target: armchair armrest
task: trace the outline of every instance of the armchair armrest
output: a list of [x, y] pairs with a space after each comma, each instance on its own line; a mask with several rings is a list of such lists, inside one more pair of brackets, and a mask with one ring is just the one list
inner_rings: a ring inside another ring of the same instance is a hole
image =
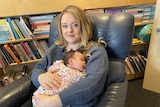
[[128, 81], [126, 80], [127, 81], [117, 83], [113, 83], [109, 85], [108, 86], [104, 94], [103, 98], [98, 106], [99, 107], [124, 107], [125, 105], [127, 90], [128, 85]]
[[124, 61], [116, 59], [112, 59], [109, 64], [110, 64], [109, 67], [110, 70], [107, 77], [106, 90], [104, 90], [104, 93], [102, 97], [101, 95], [102, 100], [101, 100], [99, 105], [98, 103], [98, 107], [124, 107], [127, 93], [128, 86], [128, 82], [125, 78], [125, 74], [126, 75], [124, 71], [124, 67], [125, 65]]
[[0, 88], [0, 107], [12, 107], [12, 106], [16, 107], [20, 107], [22, 105], [31, 98], [31, 94], [33, 93], [32, 91], [34, 90], [34, 86], [32, 86], [32, 84], [30, 80], [31, 74], [30, 74], [28, 75], [27, 75], [6, 86], [2, 88]]

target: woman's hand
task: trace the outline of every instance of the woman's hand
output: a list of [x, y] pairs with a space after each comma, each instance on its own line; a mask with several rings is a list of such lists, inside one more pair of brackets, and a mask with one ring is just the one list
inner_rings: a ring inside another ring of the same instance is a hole
[[62, 107], [62, 103], [60, 98], [58, 94], [57, 94], [53, 96], [43, 95], [38, 95], [31, 97], [38, 100], [38, 102], [35, 107]]
[[59, 69], [57, 69], [53, 72], [47, 72], [43, 74], [39, 75], [38, 80], [41, 86], [42, 86], [48, 89], [49, 90], [55, 89], [54, 90], [59, 88], [61, 85], [62, 80], [57, 74], [53, 73], [55, 72]]

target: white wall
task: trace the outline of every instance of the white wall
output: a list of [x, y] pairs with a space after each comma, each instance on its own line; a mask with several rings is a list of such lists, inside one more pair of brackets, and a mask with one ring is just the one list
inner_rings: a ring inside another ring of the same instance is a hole
[[156, 7], [156, 9], [154, 19], [152, 32], [151, 36], [150, 47], [149, 45], [148, 59], [145, 72], [144, 80], [143, 84], [143, 88], [149, 90], [159, 93], [160, 93], [160, 0], [157, 0]]

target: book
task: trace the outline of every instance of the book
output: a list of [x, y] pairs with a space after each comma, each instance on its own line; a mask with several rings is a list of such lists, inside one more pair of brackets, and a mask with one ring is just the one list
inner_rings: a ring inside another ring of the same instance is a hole
[[19, 44], [15, 44], [18, 48], [21, 55], [22, 53], [22, 55], [24, 59], [24, 61], [28, 61], [31, 60], [25, 51], [21, 44], [17, 43]]
[[[8, 21], [6, 22], [6, 24], [10, 33], [10, 35], [11, 37], [10, 40], [15, 40], [15, 37], [12, 30], [11, 27]], [[7, 19], [6, 19], [7, 20]]]
[[29, 41], [28, 44], [30, 48], [36, 57], [38, 59], [42, 58], [40, 54], [35, 46], [32, 41]]
[[0, 50], [2, 53], [2, 55], [7, 64], [8, 65], [15, 62], [14, 60], [7, 50], [2, 46], [0, 46]]
[[19, 51], [18, 53], [17, 48], [14, 47], [16, 46], [11, 43], [8, 44], [8, 45], [16, 56], [19, 60], [21, 63], [22, 59], [20, 58]]
[[132, 44], [137, 44], [144, 43], [144, 42], [137, 38], [133, 38], [132, 40]]
[[23, 68], [21, 72], [22, 76], [28, 75], [30, 72], [29, 68], [27, 66], [23, 66]]
[[0, 19], [0, 42], [4, 42], [8, 41], [12, 39], [11, 37], [11, 33], [9, 29], [7, 24], [7, 20], [5, 19]]
[[130, 62], [132, 66], [136, 73], [137, 72], [139, 71], [138, 68], [137, 68], [135, 63], [134, 60], [130, 54], [128, 57]]
[[137, 52], [132, 50], [131, 53], [132, 54], [136, 55], [140, 61], [143, 67], [144, 69], [146, 65], [146, 61], [145, 61], [143, 56]]
[[39, 23], [31, 23], [31, 25], [34, 29], [35, 28], [42, 26], [46, 26], [49, 27], [50, 23], [48, 22], [43, 22]]
[[46, 47], [46, 44], [44, 40], [40, 40], [39, 43], [41, 47], [41, 48], [45, 54], [47, 51], [48, 47]]
[[145, 68], [146, 64], [146, 61], [145, 61], [143, 56], [138, 53], [136, 53], [138, 57], [139, 58], [141, 63], [142, 63], [143, 67]]
[[124, 9], [122, 8], [118, 8], [114, 9], [105, 9], [105, 13], [113, 14], [117, 13], [124, 12]]
[[0, 51], [0, 68], [4, 68], [6, 66], [4, 62]]
[[138, 63], [137, 62], [136, 57], [135, 59], [136, 56], [131, 55], [129, 56], [132, 61], [133, 61], [134, 65], [131, 65], [136, 67], [136, 71], [141, 72], [143, 72], [140, 68]]
[[23, 25], [22, 22], [19, 21], [19, 19], [14, 19], [14, 21], [20, 31], [25, 38], [30, 38], [30, 36], [26, 29]]
[[55, 17], [54, 16], [53, 14], [44, 14], [46, 15], [41, 15], [31, 16], [29, 17], [29, 21], [32, 23], [38, 21], [51, 20]]
[[33, 40], [35, 41], [32, 41], [36, 47], [42, 58], [45, 54], [45, 53], [41, 48], [41, 46], [37, 40]]
[[28, 44], [28, 42], [26, 42], [24, 43], [28, 50], [30, 54], [31, 57], [32, 55], [33, 60], [37, 59], [33, 52], [32, 51]]
[[135, 74], [135, 72], [136, 72], [131, 63], [129, 57], [126, 57], [125, 60], [125, 62], [129, 69], [131, 73], [131, 74]]
[[6, 45], [5, 43], [4, 47], [9, 53], [16, 62], [16, 63], [20, 64], [21, 62], [20, 61], [16, 56], [12, 50], [7, 43]]
[[16, 40], [20, 38], [19, 37], [12, 23], [12, 19], [11, 18], [7, 18], [7, 22], [8, 21], [11, 28], [13, 32], [14, 36]]
[[18, 53], [19, 56], [22, 62], [28, 61], [28, 60], [23, 53], [21, 49], [17, 44], [13, 44]]
[[22, 42], [20, 43], [27, 55], [30, 59], [30, 60], [34, 60], [34, 58], [28, 49], [28, 48], [25, 43]]
[[[30, 27], [27, 26], [31, 26], [30, 25], [26, 18], [24, 17], [20, 17], [20, 25], [21, 23], [24, 28], [24, 30], [25, 28], [29, 37], [33, 37], [31, 36], [33, 35]], [[27, 24], [26, 25], [26, 23], [27, 23]]]
[[130, 70], [126, 64], [125, 66], [125, 71], [127, 75], [133, 74], [130, 72]]
[[[3, 62], [5, 65], [6, 65], [10, 64], [8, 60], [7, 61], [7, 57], [6, 57], [0, 47], [0, 58]], [[3, 64], [0, 65], [3, 66]], [[1, 61], [1, 63], [2, 63], [2, 62]]]
[[141, 71], [142, 72], [146, 71], [145, 70], [145, 68], [142, 64], [138, 56], [135, 56], [135, 58]]
[[12, 20], [11, 22], [14, 28], [17, 33], [17, 34], [19, 37], [19, 39], [24, 39], [25, 38], [22, 34], [18, 27], [13, 19]]
[[46, 50], [47, 51], [49, 47], [48, 42], [46, 40], [42, 40], [42, 42]]

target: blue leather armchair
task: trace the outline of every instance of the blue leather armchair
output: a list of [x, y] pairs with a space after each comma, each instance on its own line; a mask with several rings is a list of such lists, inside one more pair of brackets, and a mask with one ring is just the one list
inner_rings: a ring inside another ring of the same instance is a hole
[[[99, 100], [101, 100], [100, 104], [98, 104], [98, 107], [124, 107], [125, 105], [127, 90], [128, 83], [126, 79], [125, 78], [125, 61], [124, 63], [125, 57], [130, 53], [132, 37], [134, 29], [134, 19], [133, 15], [122, 13], [114, 14], [112, 15], [104, 13], [87, 13], [87, 17], [91, 22], [93, 29], [93, 40], [100, 40], [103, 42], [105, 41], [107, 45], [106, 50], [107, 50], [110, 62], [109, 63], [109, 73], [106, 79], [106, 83], [105, 87], [106, 89], [103, 94]], [[16, 81], [11, 84], [0, 89], [0, 107], [31, 107], [31, 96], [35, 88], [31, 82], [30, 78], [32, 74], [30, 74]], [[51, 24], [49, 40], [49, 44], [53, 43], [57, 37], [58, 31], [57, 33], [56, 21], [56, 17], [52, 22]]]

